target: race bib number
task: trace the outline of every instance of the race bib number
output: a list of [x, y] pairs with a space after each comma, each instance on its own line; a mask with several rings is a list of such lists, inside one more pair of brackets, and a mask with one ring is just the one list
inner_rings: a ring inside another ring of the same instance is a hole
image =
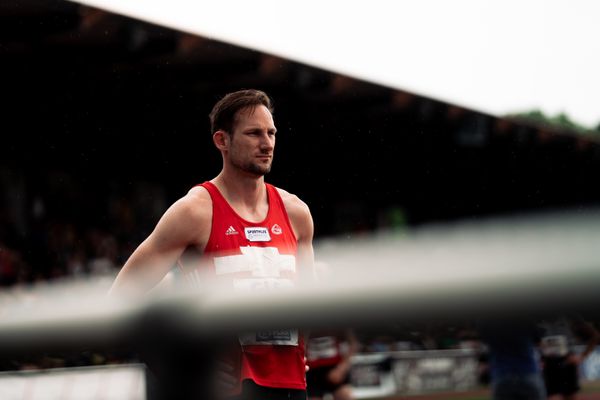
[[240, 335], [239, 340], [241, 345], [278, 345], [297, 346], [299, 342], [298, 339], [298, 331], [294, 329], [281, 329], [277, 330], [273, 330], [245, 333]]
[[[273, 330], [245, 333], [239, 336], [241, 345], [279, 345], [298, 346], [298, 330], [281, 329], [283, 330]], [[288, 279], [274, 278], [250, 279], [239, 279], [234, 281], [234, 287], [236, 290], [261, 291], [267, 290], [288, 289], [294, 287], [294, 282]]]
[[[294, 281], [286, 277], [282, 277], [282, 273], [294, 274], [295, 270], [295, 257], [291, 255], [281, 255], [276, 247], [253, 247], [249, 246], [239, 248], [242, 254], [215, 258], [215, 266], [217, 275], [222, 276], [229, 274], [248, 273], [249, 277], [237, 278], [232, 279], [234, 290], [242, 292], [266, 291], [289, 289], [294, 288]], [[239, 335], [239, 341], [241, 345], [275, 345], [298, 346], [298, 331], [294, 329], [281, 329], [255, 332], [249, 332]], [[267, 228], [246, 228], [246, 236], [252, 241], [271, 240]]]

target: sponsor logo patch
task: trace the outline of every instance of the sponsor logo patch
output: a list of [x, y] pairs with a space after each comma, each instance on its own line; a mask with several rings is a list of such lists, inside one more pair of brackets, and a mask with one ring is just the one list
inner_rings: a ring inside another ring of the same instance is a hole
[[245, 227], [245, 235], [248, 240], [252, 242], [267, 242], [271, 240], [268, 229], [265, 227]]

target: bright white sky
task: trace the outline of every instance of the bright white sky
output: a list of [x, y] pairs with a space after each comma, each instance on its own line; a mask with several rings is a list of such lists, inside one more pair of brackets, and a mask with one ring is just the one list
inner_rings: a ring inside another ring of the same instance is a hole
[[363, 1], [317, 0], [288, 1], [274, 0], [233, 1], [162, 0], [75, 0], [80, 2], [166, 26], [265, 52], [362, 79], [496, 115], [538, 108], [551, 116], [563, 111], [584, 126], [595, 127], [600, 121], [600, 2], [593, 0], [382, 0]]

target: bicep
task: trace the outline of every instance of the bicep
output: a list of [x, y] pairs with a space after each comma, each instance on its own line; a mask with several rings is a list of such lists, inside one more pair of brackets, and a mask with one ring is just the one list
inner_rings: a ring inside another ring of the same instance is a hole
[[314, 266], [314, 252], [313, 245], [314, 227], [312, 217], [306, 205], [303, 210], [296, 216], [298, 249], [297, 251], [298, 263], [301, 270], [301, 274], [311, 280], [315, 279]]
[[158, 278], [162, 278], [170, 269], [173, 264], [186, 247], [186, 243], [175, 238], [167, 238], [160, 230], [156, 230], [145, 240], [140, 244], [127, 261], [124, 267], [124, 271], [133, 270], [139, 270]]
[[314, 271], [314, 253], [312, 241], [313, 241], [314, 229], [313, 221], [309, 207], [296, 196], [279, 189], [293, 230], [297, 241], [297, 269], [301, 280], [314, 280], [315, 276]]
[[197, 234], [195, 227], [185, 209], [175, 206], [167, 211], [158, 223], [154, 230], [138, 247], [129, 258], [115, 280], [111, 293], [116, 293], [137, 294], [146, 292], [159, 283], [162, 279], [171, 269], [180, 255], [193, 243]]

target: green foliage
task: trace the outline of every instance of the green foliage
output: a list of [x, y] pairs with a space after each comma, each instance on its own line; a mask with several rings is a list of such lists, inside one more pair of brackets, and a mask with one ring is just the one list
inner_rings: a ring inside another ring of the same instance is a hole
[[548, 116], [539, 110], [531, 110], [531, 111], [513, 114], [509, 115], [509, 117], [519, 121], [557, 130], [571, 132], [588, 135], [595, 135], [600, 136], [600, 125], [593, 129], [587, 128], [573, 121], [569, 116], [564, 113], [560, 113], [554, 116]]

